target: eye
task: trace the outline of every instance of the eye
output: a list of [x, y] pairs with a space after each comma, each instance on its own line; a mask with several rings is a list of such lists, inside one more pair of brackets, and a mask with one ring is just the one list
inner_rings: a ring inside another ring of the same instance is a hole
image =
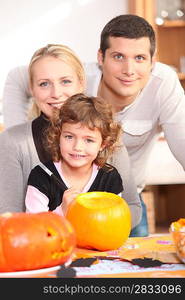
[[39, 86], [44, 87], [45, 87], [49, 86], [49, 82], [45, 81], [43, 83], [42, 81], [39, 85]]
[[64, 138], [69, 140], [72, 139], [72, 135], [68, 135], [70, 134], [66, 135], [65, 134]]
[[142, 61], [145, 60], [145, 57], [141, 55], [137, 55], [139, 56], [136, 56], [136, 60], [138, 61]]
[[115, 60], [122, 60], [124, 58], [122, 54], [118, 53], [119, 54], [116, 54], [113, 56]]
[[86, 139], [87, 143], [94, 143], [94, 140], [93, 140], [89, 138]]
[[62, 84], [67, 85], [72, 83], [72, 81], [68, 79], [63, 79], [62, 82]]

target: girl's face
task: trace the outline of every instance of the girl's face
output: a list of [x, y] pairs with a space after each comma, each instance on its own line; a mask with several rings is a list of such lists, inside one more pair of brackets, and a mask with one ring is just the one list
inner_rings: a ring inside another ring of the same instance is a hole
[[63, 123], [60, 139], [60, 147], [61, 155], [63, 159], [63, 163], [66, 164], [72, 168], [81, 168], [85, 166], [91, 166], [93, 162], [97, 156], [99, 151], [103, 150], [102, 140], [102, 136], [99, 130], [96, 128], [92, 130], [85, 126], [80, 123], [73, 124], [67, 123]]
[[33, 64], [32, 69], [32, 76], [33, 80], [31, 89], [33, 97], [35, 98], [36, 103], [41, 111], [48, 117], [52, 117], [53, 108], [60, 108], [66, 99], [75, 94], [79, 93], [83, 91], [83, 83], [79, 79], [76, 73], [72, 67], [59, 59], [49, 56], [47, 56], [40, 59]]

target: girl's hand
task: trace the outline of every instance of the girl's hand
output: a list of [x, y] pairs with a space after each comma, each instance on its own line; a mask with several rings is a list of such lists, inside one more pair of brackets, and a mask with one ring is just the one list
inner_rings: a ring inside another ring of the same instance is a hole
[[81, 191], [73, 187], [70, 188], [64, 192], [63, 196], [62, 201], [61, 207], [64, 215], [65, 217], [68, 208], [69, 206], [73, 201], [76, 197], [77, 195], [81, 193]]

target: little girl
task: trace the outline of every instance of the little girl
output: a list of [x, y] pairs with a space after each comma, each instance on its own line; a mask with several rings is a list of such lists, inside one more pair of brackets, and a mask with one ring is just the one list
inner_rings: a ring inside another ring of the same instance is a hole
[[47, 136], [47, 145], [52, 157], [52, 161], [48, 161], [45, 165], [61, 182], [60, 187], [51, 175], [50, 177], [38, 164], [31, 172], [28, 181], [28, 185], [25, 203], [26, 203], [26, 211], [34, 213], [49, 210], [57, 212], [58, 214], [65, 215], [68, 206], [79, 193], [83, 193], [91, 191], [104, 191], [119, 194], [123, 191], [122, 180], [117, 170], [112, 166], [106, 163], [107, 159], [113, 152], [117, 145], [121, 131], [121, 126], [113, 120], [111, 107], [104, 100], [97, 97], [87, 97], [82, 94], [77, 94], [67, 99], [61, 108], [56, 110], [52, 119], [51, 125], [46, 132]]

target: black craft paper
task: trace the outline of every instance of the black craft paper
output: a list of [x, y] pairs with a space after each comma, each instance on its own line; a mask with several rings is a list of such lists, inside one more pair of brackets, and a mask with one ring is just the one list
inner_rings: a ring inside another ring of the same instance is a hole
[[161, 266], [163, 263], [162, 262], [158, 260], [154, 260], [150, 258], [138, 258], [131, 260], [131, 262], [141, 267], [145, 268], [154, 267]]

